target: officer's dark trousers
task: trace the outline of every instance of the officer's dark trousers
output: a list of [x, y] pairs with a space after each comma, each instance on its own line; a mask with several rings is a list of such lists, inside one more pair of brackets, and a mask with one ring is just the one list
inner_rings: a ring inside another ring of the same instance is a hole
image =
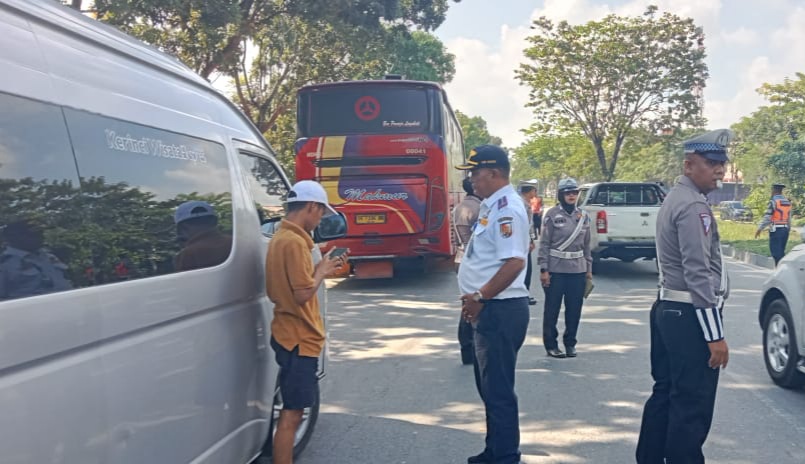
[[475, 329], [474, 339], [475, 347], [475, 371], [476, 385], [485, 407], [487, 432], [484, 452], [492, 458], [490, 462], [496, 464], [507, 464], [518, 463], [520, 459], [519, 444], [519, 434], [518, 401], [514, 390], [517, 355], [525, 339], [529, 318], [528, 297], [499, 300], [488, 300], [480, 314]]
[[471, 323], [465, 321], [462, 316], [459, 321], [458, 332], [458, 340], [460, 345], [462, 362], [466, 364], [472, 363], [474, 358], [474, 332]]
[[550, 287], [544, 287], [545, 296], [543, 320], [543, 342], [546, 350], [558, 349], [558, 332], [556, 327], [563, 299], [565, 306], [565, 331], [563, 335], [563, 340], [565, 347], [575, 347], [577, 342], [577, 333], [581, 315], [586, 278], [586, 273], [550, 273]]
[[532, 276], [532, 269], [533, 271], [532, 260], [531, 251], [528, 252], [527, 261], [527, 265], [525, 279], [525, 284], [526, 288], [530, 291], [530, 287]]
[[650, 315], [651, 353], [651, 373], [654, 380], [653, 393], [645, 405], [636, 454], [637, 464], [699, 464], [705, 462], [702, 449], [711, 425], [719, 373], [719, 369], [711, 369], [708, 365], [710, 354], [693, 306], [689, 304], [661, 301], [653, 305]]
[[789, 235], [789, 228], [787, 227], [776, 228], [775, 232], [770, 232], [769, 237], [769, 242], [770, 252], [775, 262], [775, 266], [782, 259], [785, 254], [785, 250]]

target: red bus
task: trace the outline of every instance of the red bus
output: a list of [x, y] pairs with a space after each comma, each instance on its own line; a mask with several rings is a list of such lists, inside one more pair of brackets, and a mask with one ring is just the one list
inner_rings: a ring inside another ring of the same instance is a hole
[[334, 242], [334, 246], [350, 248], [352, 270], [358, 278], [391, 277], [394, 262], [411, 258], [450, 257], [456, 253], [452, 238], [451, 209], [461, 199], [463, 173], [453, 167], [464, 162], [463, 138], [460, 127], [443, 89], [438, 83], [388, 79], [373, 81], [352, 81], [304, 86], [298, 91], [297, 106], [298, 139], [295, 145], [297, 180], [311, 179], [320, 182], [328, 192], [331, 203], [347, 217], [348, 235]]

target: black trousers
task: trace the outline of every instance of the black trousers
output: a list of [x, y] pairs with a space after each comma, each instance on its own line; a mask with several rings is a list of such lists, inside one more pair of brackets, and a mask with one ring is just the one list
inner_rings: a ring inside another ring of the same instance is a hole
[[586, 273], [550, 273], [550, 287], [543, 287], [545, 295], [543, 322], [543, 343], [546, 350], [558, 349], [558, 332], [556, 326], [563, 299], [565, 306], [565, 331], [563, 335], [563, 342], [566, 347], [575, 347], [577, 343], [577, 335], [583, 303], [583, 296], [586, 283]]
[[462, 362], [466, 361], [471, 362], [474, 358], [474, 331], [471, 323], [465, 321], [463, 317], [460, 317], [458, 328], [458, 340], [460, 345], [461, 351]]
[[701, 464], [705, 462], [702, 449], [711, 425], [719, 373], [719, 369], [711, 369], [708, 365], [710, 353], [692, 304], [658, 301], [652, 307], [650, 314], [651, 352], [651, 373], [654, 380], [653, 391], [644, 408], [640, 433], [636, 453], [637, 464]]
[[491, 458], [489, 462], [496, 464], [514, 464], [520, 462], [519, 441], [520, 443], [518, 400], [514, 389], [515, 383], [515, 370], [518, 352], [524, 342], [530, 317], [529, 312], [528, 299], [525, 297], [500, 300], [486, 300], [475, 327], [474, 339], [476, 360], [474, 366], [476, 385], [485, 407], [487, 432], [485, 440], [485, 453]]
[[532, 260], [531, 251], [528, 252], [527, 261], [527, 266], [525, 278], [525, 284], [526, 288], [530, 291], [530, 287], [532, 278], [532, 269], [533, 271]]
[[533, 220], [534, 230], [536, 234], [537, 237], [539, 237], [541, 230], [542, 218], [541, 214], [537, 213], [533, 213]]
[[770, 252], [775, 262], [775, 266], [782, 259], [785, 254], [785, 250], [789, 236], [789, 227], [782, 227], [777, 229], [773, 232], [770, 232], [769, 237], [769, 244]]

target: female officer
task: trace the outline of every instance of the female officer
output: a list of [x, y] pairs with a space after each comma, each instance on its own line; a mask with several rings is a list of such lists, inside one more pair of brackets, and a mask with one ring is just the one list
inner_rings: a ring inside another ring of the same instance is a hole
[[[559, 204], [550, 209], [544, 216], [538, 261], [540, 269], [540, 278], [545, 294], [543, 322], [543, 342], [548, 355], [555, 358], [576, 357], [576, 336], [580, 319], [586, 283], [586, 279], [592, 279], [592, 259], [590, 247], [590, 221], [588, 216], [576, 206], [579, 190], [577, 183], [573, 178], [561, 179], [558, 185], [558, 196]], [[565, 331], [562, 338], [567, 355], [559, 349], [557, 338], [558, 334], [556, 327], [558, 317], [563, 299], [565, 304]]]

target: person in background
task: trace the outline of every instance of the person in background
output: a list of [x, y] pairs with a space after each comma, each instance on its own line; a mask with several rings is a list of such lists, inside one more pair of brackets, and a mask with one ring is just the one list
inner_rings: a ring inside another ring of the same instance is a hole
[[534, 232], [536, 239], [540, 239], [539, 238], [541, 232], [542, 220], [542, 214], [543, 204], [542, 197], [537, 193], [534, 197], [530, 202]]
[[[477, 221], [481, 205], [481, 198], [475, 194], [470, 178], [465, 178], [462, 183], [463, 188], [466, 194], [464, 198], [456, 207], [453, 213], [453, 222], [455, 229], [455, 234], [459, 243], [459, 252], [462, 256], [466, 250], [466, 246], [472, 235], [472, 229]], [[458, 338], [460, 346], [462, 364], [467, 365], [472, 365], [474, 361], [473, 329], [471, 324], [461, 317], [459, 317]]]
[[72, 289], [72, 283], [66, 277], [67, 266], [54, 255], [44, 248], [44, 234], [41, 228], [31, 221], [22, 220], [6, 224], [2, 231], [2, 238], [6, 245], [0, 254], [0, 300], [19, 298]]
[[765, 213], [755, 233], [755, 238], [758, 238], [761, 232], [767, 227], [769, 228], [769, 247], [776, 266], [785, 254], [786, 247], [789, 236], [791, 225], [791, 203], [783, 194], [784, 184], [773, 184], [772, 189], [772, 195]]
[[[586, 213], [577, 207], [579, 188], [577, 182], [570, 177], [559, 181], [557, 193], [559, 204], [548, 210], [545, 215], [538, 259], [540, 270], [540, 278], [545, 294], [543, 325], [543, 342], [547, 355], [554, 358], [577, 357], [577, 335], [587, 281], [592, 279], [592, 258], [590, 246], [590, 220]], [[563, 299], [565, 307], [565, 329], [563, 340], [566, 352], [560, 351], [557, 340], [558, 334], [556, 326]]]
[[529, 305], [536, 305], [537, 301], [530, 294], [530, 288], [533, 268], [532, 263], [532, 258], [531, 254], [535, 247], [536, 234], [533, 221], [533, 214], [531, 214], [531, 201], [537, 197], [537, 182], [535, 178], [531, 180], [519, 182], [518, 191], [523, 201], [526, 212], [529, 222], [529, 251], [527, 261], [527, 269], [525, 277], [525, 285], [529, 292]]
[[637, 464], [682, 463], [703, 464], [705, 460], [702, 449], [712, 422], [720, 368], [726, 367], [729, 357], [720, 307], [726, 297], [726, 270], [723, 266], [718, 226], [705, 195], [718, 188], [724, 176], [727, 157], [726, 146], [731, 136], [729, 130], [717, 130], [706, 133], [684, 142], [685, 157], [683, 166], [684, 174], [667, 195], [658, 213], [656, 225], [656, 242], [660, 290], [649, 314], [651, 375], [654, 381], [652, 392], [644, 407], [636, 455]]
[[218, 229], [218, 218], [213, 207], [205, 201], [192, 200], [183, 203], [178, 206], [174, 215], [178, 240], [182, 244], [182, 248], [174, 259], [174, 270], [183, 271], [215, 266], [224, 262], [229, 255], [232, 245], [232, 239], [231, 235], [221, 233]]
[[325, 343], [325, 332], [319, 306], [317, 291], [325, 277], [347, 263], [348, 253], [331, 259], [334, 249], [327, 253], [319, 263], [314, 266], [312, 249], [315, 245], [310, 234], [319, 224], [322, 218], [336, 213], [329, 204], [326, 192], [320, 184], [309, 180], [296, 182], [288, 194], [286, 214], [269, 245], [265, 266], [266, 287], [267, 295], [275, 305], [270, 340], [280, 370], [278, 382], [284, 404], [276, 428], [273, 446], [273, 464], [292, 464], [295, 435], [303, 416], [304, 409], [313, 406], [318, 395], [318, 360]]
[[527, 213], [518, 194], [509, 182], [510, 164], [506, 151], [496, 145], [483, 145], [472, 149], [466, 163], [455, 168], [469, 171], [473, 188], [477, 195], [483, 198], [478, 220], [459, 268], [458, 282], [461, 293], [462, 315], [474, 327], [475, 365], [476, 384], [486, 412], [486, 437], [484, 450], [480, 454], [467, 458], [469, 464], [489, 463], [502, 464], [513, 464], [521, 462], [518, 400], [514, 389], [517, 355], [525, 340], [529, 319], [528, 291], [525, 286], [524, 279], [529, 240]]

